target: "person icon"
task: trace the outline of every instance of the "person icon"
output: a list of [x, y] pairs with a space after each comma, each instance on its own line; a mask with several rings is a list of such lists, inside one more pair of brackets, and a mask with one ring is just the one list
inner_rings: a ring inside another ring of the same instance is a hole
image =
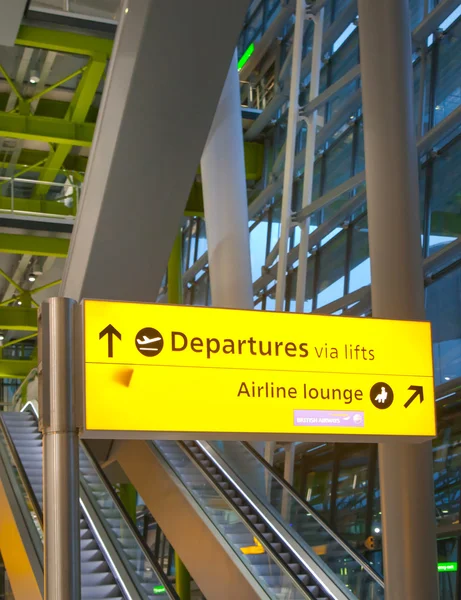
[[375, 398], [375, 402], [376, 401], [379, 403], [385, 403], [387, 398], [388, 394], [385, 387], [383, 385], [381, 388], [381, 393], [377, 394]]
[[384, 382], [378, 382], [371, 387], [370, 392], [370, 399], [372, 403], [376, 408], [381, 409], [385, 409], [389, 408], [392, 404], [394, 399], [394, 393], [390, 385]]

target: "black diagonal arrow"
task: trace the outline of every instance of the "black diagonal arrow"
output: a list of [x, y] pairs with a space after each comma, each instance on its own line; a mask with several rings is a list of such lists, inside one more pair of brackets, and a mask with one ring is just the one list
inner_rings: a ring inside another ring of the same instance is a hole
[[423, 387], [414, 385], [415, 386], [411, 386], [407, 389], [414, 391], [414, 392], [404, 405], [405, 408], [408, 408], [419, 395], [421, 404], [424, 400], [424, 398]]
[[108, 357], [111, 358], [113, 357], [113, 342], [114, 336], [121, 340], [122, 336], [121, 334], [113, 325], [109, 324], [106, 328], [101, 331], [99, 335], [99, 339], [101, 339], [107, 335], [108, 337]]

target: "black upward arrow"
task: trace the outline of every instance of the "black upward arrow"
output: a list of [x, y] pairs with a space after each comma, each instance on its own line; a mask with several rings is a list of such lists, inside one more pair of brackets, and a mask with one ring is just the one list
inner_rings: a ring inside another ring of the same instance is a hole
[[108, 337], [108, 357], [111, 358], [113, 357], [113, 339], [115, 335], [120, 341], [122, 339], [122, 335], [113, 325], [109, 324], [106, 328], [101, 331], [99, 335], [99, 339], [101, 339], [107, 335]]
[[415, 391], [405, 404], [403, 407], [408, 408], [417, 397], [420, 396], [420, 402], [421, 404], [424, 400], [423, 387], [421, 386], [411, 386], [407, 389]]

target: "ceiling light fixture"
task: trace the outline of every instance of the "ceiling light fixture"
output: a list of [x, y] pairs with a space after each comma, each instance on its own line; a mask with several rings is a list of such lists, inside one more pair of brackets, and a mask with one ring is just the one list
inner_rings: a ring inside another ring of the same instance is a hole
[[33, 273], [31, 273], [28, 277], [28, 281], [31, 282], [35, 282], [36, 280], [36, 275]]
[[29, 79], [30, 83], [35, 85], [36, 84], [40, 82], [40, 77], [38, 71], [34, 69], [35, 70], [31, 70]]

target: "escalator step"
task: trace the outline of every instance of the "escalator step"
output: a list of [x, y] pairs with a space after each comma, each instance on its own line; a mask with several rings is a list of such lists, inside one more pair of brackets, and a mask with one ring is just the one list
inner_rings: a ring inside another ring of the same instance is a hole
[[[299, 574], [300, 575], [299, 580], [300, 579], [304, 576], [301, 574], [300, 574], [301, 568], [299, 564], [300, 563], [291, 563], [288, 565], [290, 568], [295, 574]], [[305, 575], [306, 579], [307, 580], [302, 582], [304, 583], [307, 583], [308, 577], [309, 576]]]
[[93, 537], [89, 537], [85, 539], [80, 538], [80, 545], [81, 551], [86, 551], [91, 550], [98, 549], [98, 545]]
[[103, 556], [100, 550], [98, 549], [93, 549], [89, 550], [85, 550], [81, 551], [81, 559], [82, 563], [87, 562], [95, 561], [99, 561], [103, 560]]
[[113, 577], [110, 571], [106, 570], [106, 573], [85, 573], [82, 577], [82, 588], [88, 587], [97, 588], [108, 584], [112, 584], [113, 580]]
[[107, 572], [107, 563], [103, 560], [98, 561], [96, 560], [92, 560], [94, 561], [82, 562], [81, 567], [82, 577], [83, 574]]
[[121, 596], [119, 588], [116, 584], [107, 584], [105, 585], [100, 585], [96, 587], [82, 589], [82, 600], [98, 600], [108, 598], [118, 598], [123, 599], [123, 596]]

